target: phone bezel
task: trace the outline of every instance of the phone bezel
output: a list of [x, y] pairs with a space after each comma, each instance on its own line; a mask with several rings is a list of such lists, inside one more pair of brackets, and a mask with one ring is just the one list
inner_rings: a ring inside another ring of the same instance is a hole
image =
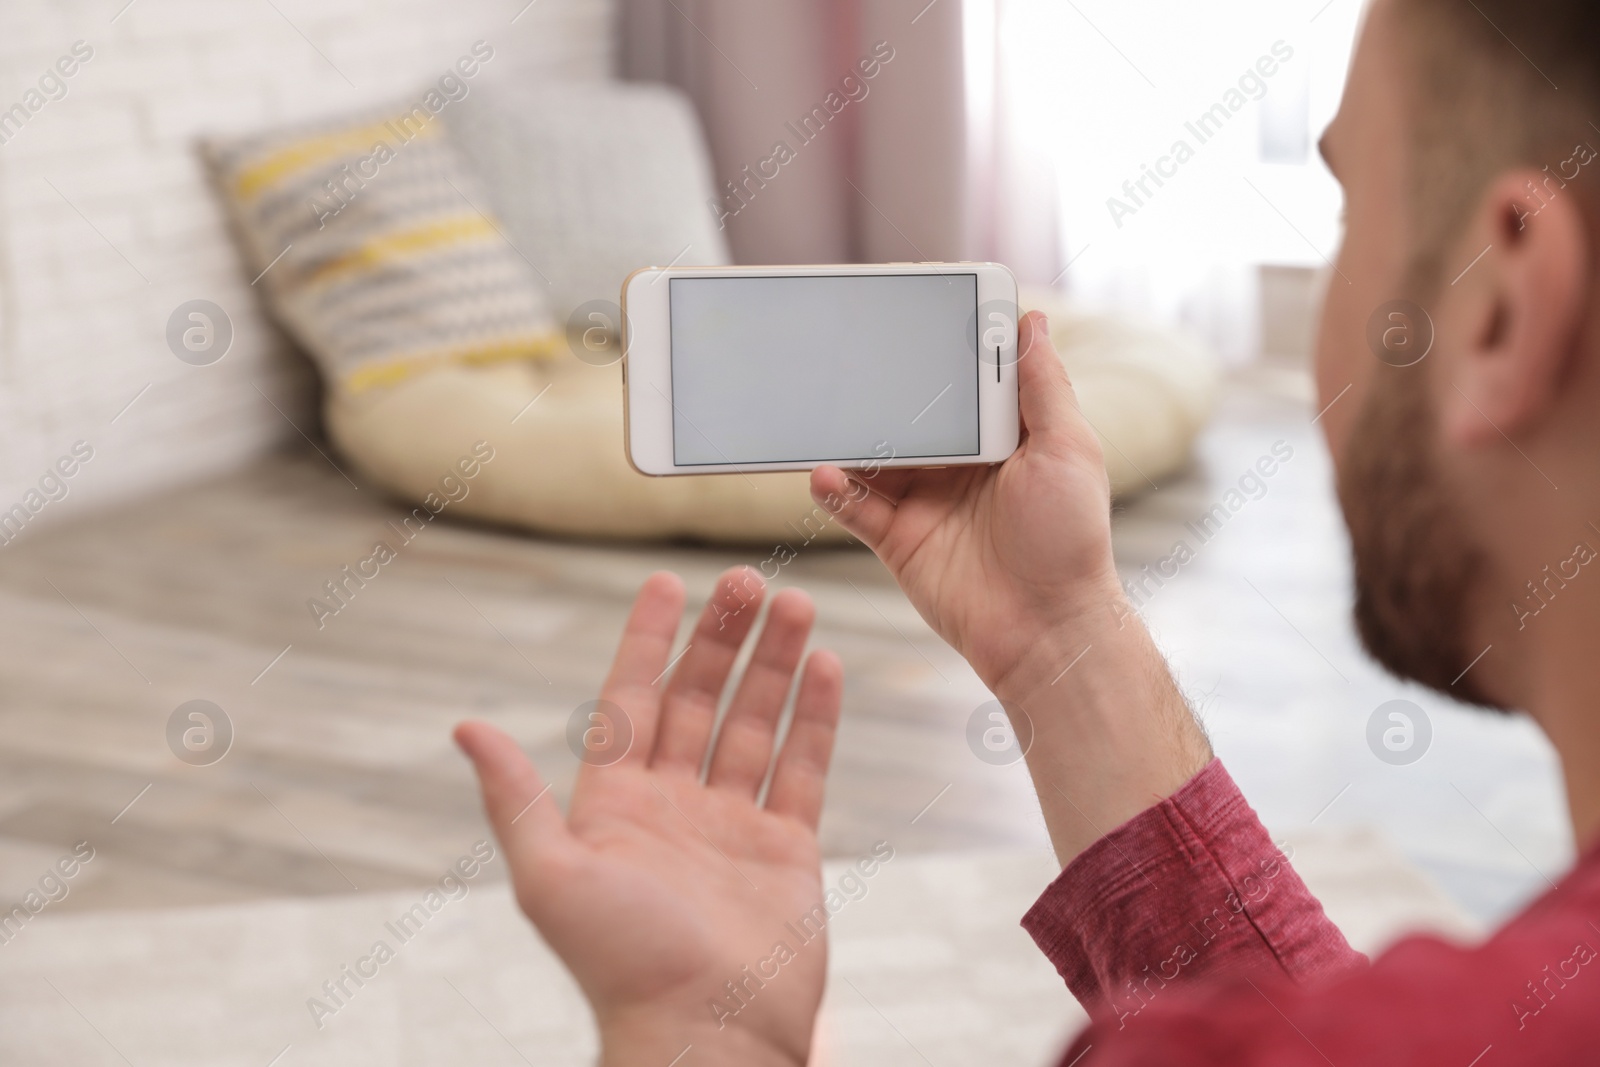
[[838, 265], [639, 268], [622, 285], [621, 301], [623, 336], [624, 450], [631, 467], [645, 475], [658, 476], [806, 470], [828, 464], [850, 467], [933, 467], [999, 463], [1015, 452], [1019, 439], [1015, 331], [992, 365], [981, 360], [986, 372], [979, 375], [979, 453], [959, 456], [864, 457], [857, 463], [823, 460], [678, 466], [674, 461], [670, 340], [669, 285], [661, 283], [673, 277], [720, 277], [963, 274], [976, 275], [978, 308], [1000, 302], [1016, 309], [1017, 284], [1009, 268], [995, 263], [925, 263]]

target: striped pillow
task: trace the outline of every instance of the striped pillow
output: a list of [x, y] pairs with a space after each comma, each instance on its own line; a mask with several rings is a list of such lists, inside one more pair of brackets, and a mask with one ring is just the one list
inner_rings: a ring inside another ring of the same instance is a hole
[[258, 280], [275, 314], [318, 363], [330, 385], [352, 392], [393, 383], [439, 365], [547, 358], [565, 351], [564, 336], [551, 319], [542, 279], [493, 218], [438, 117], [419, 106], [408, 110], [393, 111], [239, 139], [207, 141], [203, 150]]

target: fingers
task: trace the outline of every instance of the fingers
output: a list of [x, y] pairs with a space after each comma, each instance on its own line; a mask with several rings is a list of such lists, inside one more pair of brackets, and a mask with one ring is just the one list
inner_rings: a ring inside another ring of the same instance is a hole
[[836, 655], [828, 651], [816, 651], [806, 661], [788, 735], [777, 759], [766, 803], [769, 810], [795, 818], [812, 830], [816, 830], [821, 814], [826, 776], [836, 735], [842, 697], [842, 667]]
[[484, 722], [470, 721], [456, 726], [453, 738], [473, 764], [478, 777], [486, 813], [514, 871], [529, 871], [535, 852], [558, 849], [569, 841], [565, 821], [553, 795], [515, 741], [501, 730]]
[[706, 784], [755, 799], [768, 772], [776, 730], [815, 617], [815, 607], [803, 592], [791, 589], [778, 593], [772, 600], [762, 632], [717, 736]]
[[641, 587], [627, 621], [609, 674], [601, 690], [602, 698], [622, 708], [632, 729], [631, 747], [619, 762], [647, 763], [655, 741], [660, 714], [661, 694], [657, 684], [667, 667], [683, 611], [685, 592], [682, 581], [671, 572], [657, 572], [649, 577]]
[[721, 575], [661, 700], [661, 714], [650, 763], [654, 767], [687, 771], [698, 778], [715, 722], [719, 701], [738, 653], [758, 614], [765, 591], [765, 583], [751, 567], [735, 567]]
[[1018, 380], [1021, 415], [1030, 439], [1040, 438], [1048, 442], [1070, 434], [1076, 411], [1076, 402], [1068, 377], [1051, 340], [1046, 315], [1034, 310], [1024, 317], [1019, 334]]
[[892, 500], [873, 491], [862, 478], [853, 476], [834, 466], [820, 466], [811, 471], [810, 488], [813, 499], [833, 516], [844, 528], [874, 551], [883, 543], [893, 523], [897, 508]]

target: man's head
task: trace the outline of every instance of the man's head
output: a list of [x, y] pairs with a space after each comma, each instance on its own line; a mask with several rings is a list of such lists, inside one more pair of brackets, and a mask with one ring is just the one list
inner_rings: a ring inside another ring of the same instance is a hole
[[[1575, 0], [1375, 0], [1357, 49], [1343, 106], [1324, 140], [1324, 154], [1346, 190], [1346, 237], [1329, 288], [1318, 346], [1318, 385], [1355, 557], [1358, 625], [1369, 650], [1390, 669], [1460, 698], [1503, 707], [1529, 699], [1525, 658], [1516, 655], [1533, 617], [1557, 604], [1553, 585], [1540, 597], [1526, 583], [1545, 580], [1543, 567], [1571, 559], [1579, 540], [1600, 548], [1600, 530], [1586, 526], [1589, 503], [1600, 522], [1600, 493], [1589, 492], [1600, 433], [1600, 351], [1592, 313], [1600, 200], [1600, 110], [1600, 6]], [[1503, 654], [1473, 663], [1493, 643]]]

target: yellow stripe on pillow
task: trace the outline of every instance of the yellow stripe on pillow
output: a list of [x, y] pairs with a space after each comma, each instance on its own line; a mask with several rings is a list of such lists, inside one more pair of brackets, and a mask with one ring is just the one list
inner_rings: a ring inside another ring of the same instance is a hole
[[233, 178], [232, 189], [233, 197], [246, 203], [288, 176], [343, 157], [365, 153], [381, 141], [393, 149], [419, 139], [435, 137], [438, 132], [438, 124], [431, 122], [412, 132], [409, 138], [401, 138], [391, 122], [386, 121], [355, 129], [340, 131], [296, 142], [239, 171]]
[[540, 360], [552, 358], [564, 351], [564, 334], [551, 333], [512, 338], [465, 347], [457, 346], [370, 362], [345, 377], [342, 384], [347, 392], [354, 394], [375, 387], [393, 385], [422, 373], [442, 366], [463, 364], [476, 366], [521, 360]]
[[452, 245], [467, 245], [490, 239], [499, 239], [499, 234], [482, 216], [473, 214], [444, 219], [421, 226], [375, 237], [317, 267], [303, 278], [306, 287], [323, 285], [345, 274], [378, 266]]

